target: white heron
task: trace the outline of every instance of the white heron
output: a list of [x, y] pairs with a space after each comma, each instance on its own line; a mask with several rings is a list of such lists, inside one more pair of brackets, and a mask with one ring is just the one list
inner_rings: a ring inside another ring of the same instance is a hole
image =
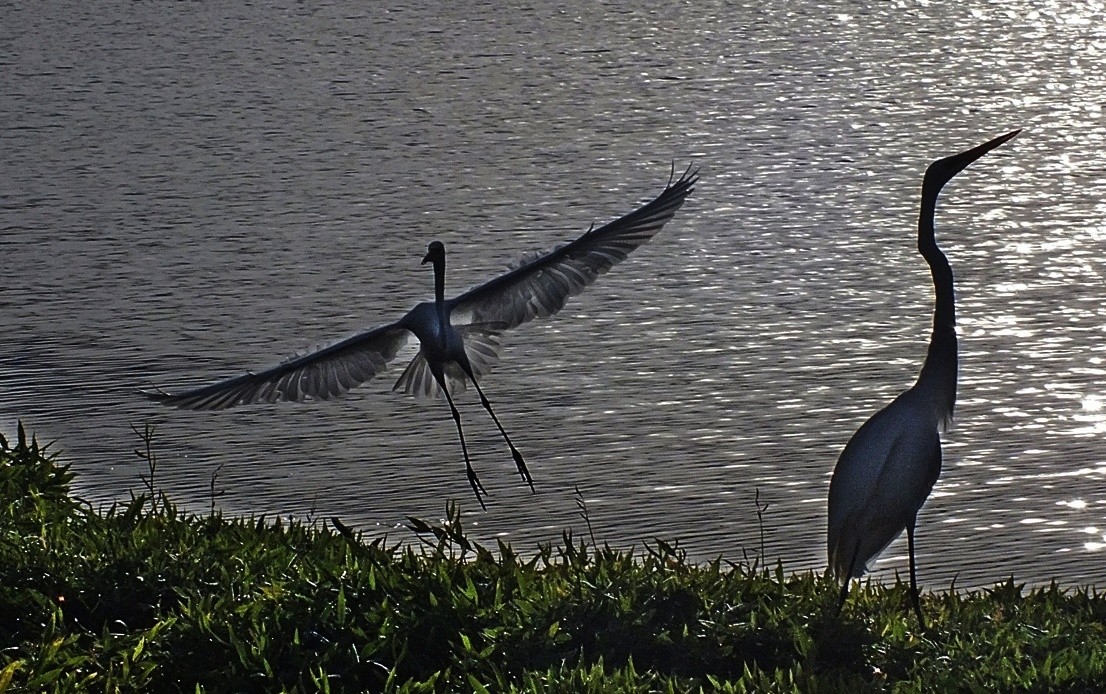
[[906, 529], [908, 541], [911, 597], [919, 622], [924, 625], [917, 588], [914, 537], [916, 517], [941, 472], [940, 432], [952, 419], [956, 395], [957, 363], [953, 273], [946, 257], [936, 245], [934, 219], [937, 198], [943, 186], [973, 161], [1016, 136], [1020, 130], [1015, 130], [967, 151], [935, 161], [926, 170], [923, 181], [918, 229], [918, 248], [931, 270], [936, 296], [932, 333], [925, 361], [916, 383], [869, 419], [854, 434], [839, 457], [831, 479], [828, 504], [828, 559], [834, 574], [843, 581], [840, 602], [845, 602], [850, 579], [862, 577], [869, 562]]
[[477, 382], [497, 362], [502, 332], [533, 319], [548, 317], [560, 310], [570, 296], [575, 295], [661, 230], [691, 193], [699, 175], [689, 167], [677, 181], [673, 175], [658, 197], [634, 211], [597, 229], [593, 227], [580, 237], [454, 298], [445, 299], [445, 247], [439, 240], [431, 241], [422, 263], [432, 263], [434, 272], [434, 301], [419, 303], [398, 321], [364, 332], [319, 350], [291, 358], [274, 367], [177, 394], [160, 391], [142, 391], [148, 396], [170, 406], [199, 410], [218, 410], [251, 403], [285, 401], [324, 400], [339, 396], [380, 373], [413, 335], [421, 347], [392, 388], [420, 397], [446, 397], [459, 436], [469, 483], [483, 508], [485, 490], [471, 465], [458, 410], [452, 396], [465, 390], [470, 381], [512, 453], [519, 474], [533, 491], [534, 485], [523, 456], [514, 445]]

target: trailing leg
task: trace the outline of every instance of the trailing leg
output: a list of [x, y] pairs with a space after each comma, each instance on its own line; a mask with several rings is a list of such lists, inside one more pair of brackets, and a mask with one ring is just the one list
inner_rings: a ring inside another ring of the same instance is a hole
[[483, 510], [487, 508], [482, 495], [488, 495], [471, 464], [464, 436], [459, 412], [454, 403], [444, 382], [444, 378], [435, 374], [449, 405], [458, 433], [465, 463], [468, 480]]
[[532, 492], [535, 492], [533, 481], [522, 455], [515, 446], [494, 412], [489, 401], [482, 391], [476, 379], [469, 370], [468, 374], [480, 398], [482, 405], [487, 410], [504, 439], [508, 445], [519, 473], [530, 488]]

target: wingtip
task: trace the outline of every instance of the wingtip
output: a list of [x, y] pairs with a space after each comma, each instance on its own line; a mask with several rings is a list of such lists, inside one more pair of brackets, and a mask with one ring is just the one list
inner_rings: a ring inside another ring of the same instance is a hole
[[160, 388], [155, 387], [154, 389], [138, 389], [137, 393], [152, 401], [167, 407], [182, 409], [189, 409], [192, 407], [186, 403], [182, 395], [168, 392]]
[[673, 159], [671, 166], [670, 177], [667, 186], [669, 188], [679, 185], [693, 186], [698, 180], [700, 175], [700, 167], [696, 166], [694, 162], [689, 163], [686, 168], [678, 179], [675, 178], [675, 162]]
[[175, 396], [159, 388], [155, 388], [153, 389], [137, 389], [136, 392], [141, 395], [151, 400], [165, 404]]
[[688, 196], [694, 191], [694, 187], [699, 181], [701, 168], [693, 163], [689, 163], [688, 167], [684, 171], [680, 178], [675, 184], [686, 187]]

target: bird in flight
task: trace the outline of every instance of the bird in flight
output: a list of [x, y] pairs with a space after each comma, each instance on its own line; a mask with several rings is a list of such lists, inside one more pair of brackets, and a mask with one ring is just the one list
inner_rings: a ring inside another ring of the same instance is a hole
[[503, 332], [529, 321], [558, 313], [569, 297], [577, 294], [661, 230], [691, 194], [699, 175], [689, 167], [676, 181], [674, 171], [665, 188], [654, 200], [623, 216], [543, 255], [527, 260], [518, 267], [450, 299], [445, 299], [445, 244], [432, 240], [422, 263], [431, 263], [434, 271], [434, 300], [418, 304], [400, 319], [304, 355], [295, 356], [260, 373], [250, 373], [185, 392], [143, 391], [145, 395], [166, 405], [193, 410], [218, 410], [259, 402], [326, 400], [339, 396], [382, 372], [412, 336], [418, 339], [419, 350], [392, 388], [423, 398], [445, 397], [457, 429], [469, 483], [483, 509], [486, 492], [471, 464], [458, 409], [453, 399], [471, 383], [509, 448], [521, 478], [534, 490], [533, 481], [524, 459], [496, 415], [478, 382], [497, 362]]
[[843, 581], [839, 604], [845, 602], [850, 579], [864, 575], [869, 562], [884, 550], [903, 530], [907, 531], [912, 602], [920, 624], [925, 628], [917, 588], [914, 537], [916, 518], [940, 474], [942, 462], [940, 432], [952, 419], [956, 396], [958, 362], [952, 267], [936, 243], [934, 221], [937, 198], [944, 185], [978, 158], [1016, 136], [1021, 130], [1015, 130], [964, 152], [934, 161], [926, 170], [923, 180], [918, 230], [918, 248], [931, 270], [936, 297], [932, 332], [927, 355], [916, 383], [864, 423], [852, 436], [840, 456], [833, 473], [829, 490], [827, 547], [830, 566], [837, 577]]

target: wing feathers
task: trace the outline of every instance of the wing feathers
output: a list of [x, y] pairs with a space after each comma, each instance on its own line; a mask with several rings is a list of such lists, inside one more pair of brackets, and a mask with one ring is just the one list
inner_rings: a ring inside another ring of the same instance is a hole
[[[676, 214], [698, 181], [698, 171], [688, 168], [674, 183], [672, 179], [657, 198], [634, 211], [597, 229], [593, 228], [574, 241], [532, 259], [513, 270], [448, 301], [451, 323], [463, 333], [466, 353], [476, 377], [488, 372], [498, 359], [501, 332], [536, 318], [547, 317], [561, 310], [569, 297], [578, 293], [656, 234]], [[309, 398], [324, 400], [336, 397], [380, 373], [411, 336], [409, 316], [400, 321], [353, 337], [326, 348], [291, 359], [261, 373], [251, 373], [180, 394], [144, 390], [144, 394], [167, 405], [191, 409], [213, 410], [260, 402], [299, 401]], [[422, 396], [441, 395], [440, 388], [421, 349], [394, 387]], [[455, 361], [442, 364], [449, 393], [463, 391], [467, 385], [465, 376]]]
[[406, 342], [411, 333], [396, 325], [389, 325], [353, 337], [309, 354], [294, 357], [279, 365], [260, 373], [251, 373], [183, 393], [173, 394], [157, 391], [143, 391], [146, 395], [167, 405], [188, 409], [217, 410], [257, 402], [300, 401], [309, 398], [324, 400], [339, 396], [381, 372]]
[[689, 168], [676, 182], [671, 182], [657, 198], [640, 208], [602, 227], [592, 229], [574, 241], [536, 258], [505, 274], [450, 300], [451, 315], [456, 323], [467, 319], [473, 322], [496, 322], [509, 329], [533, 319], [547, 317], [561, 310], [569, 297], [578, 293], [652, 237], [672, 218], [693, 190], [699, 174]]

